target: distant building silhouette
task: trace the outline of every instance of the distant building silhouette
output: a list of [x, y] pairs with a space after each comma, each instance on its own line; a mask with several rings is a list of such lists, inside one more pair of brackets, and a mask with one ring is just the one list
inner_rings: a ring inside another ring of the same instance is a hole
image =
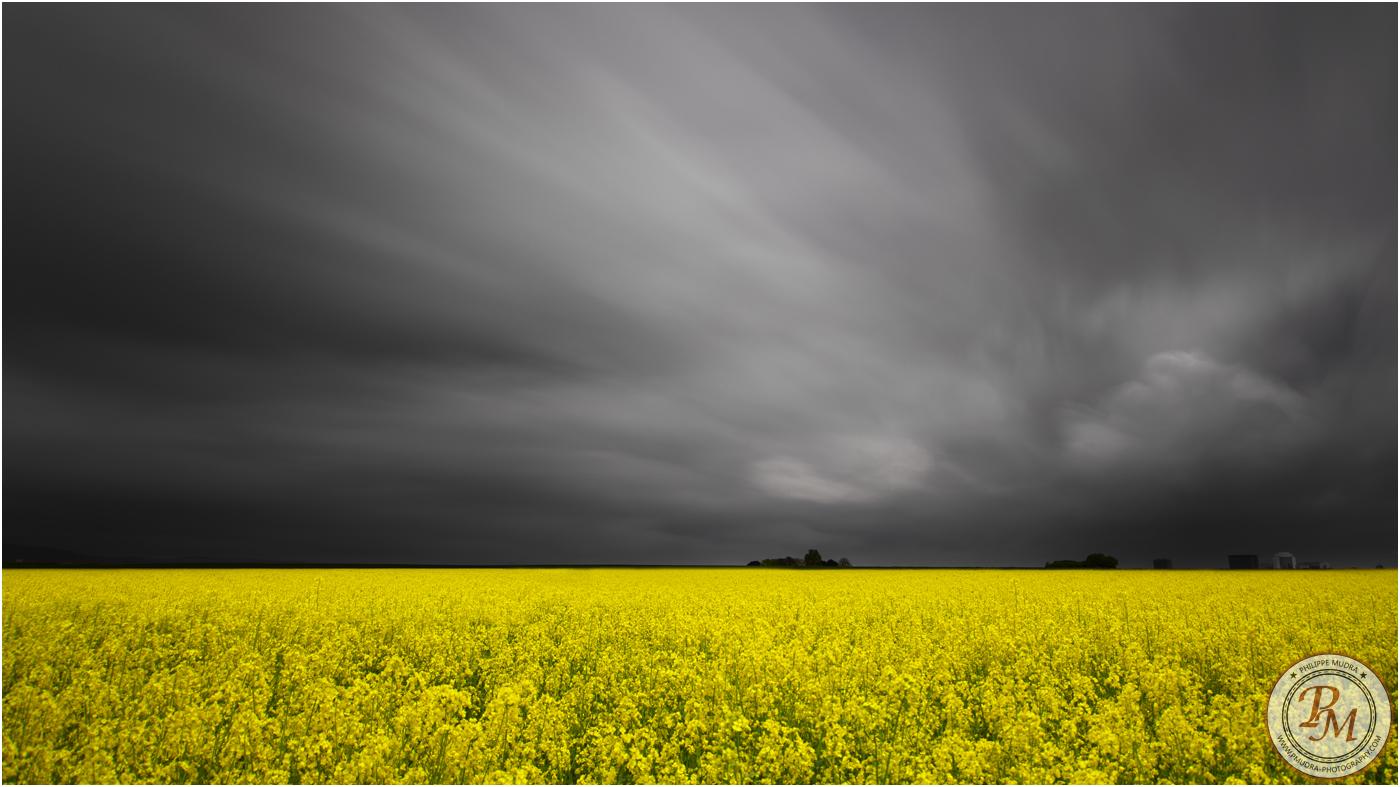
[[1255, 569], [1259, 568], [1258, 556], [1253, 554], [1246, 555], [1228, 555], [1229, 568], [1234, 569]]
[[1293, 569], [1297, 567], [1296, 560], [1292, 554], [1287, 552], [1279, 552], [1274, 554], [1274, 568], [1279, 569]]
[[1297, 566], [1300, 569], [1330, 569], [1330, 563], [1323, 561], [1314, 561], [1310, 562], [1306, 562], [1298, 563]]
[[1153, 569], [1170, 569], [1173, 567], [1172, 560], [1167, 558], [1159, 558], [1153, 560]]

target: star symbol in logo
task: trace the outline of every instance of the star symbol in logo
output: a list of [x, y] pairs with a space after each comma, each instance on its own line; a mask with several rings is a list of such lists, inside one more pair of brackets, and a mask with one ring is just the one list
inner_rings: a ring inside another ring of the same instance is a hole
[[1367, 673], [1363, 672], [1360, 677], [1363, 679], [1364, 679], [1367, 677]]
[[1297, 673], [1295, 672], [1291, 674], [1290, 675], [1290, 679], [1296, 679], [1297, 675]]

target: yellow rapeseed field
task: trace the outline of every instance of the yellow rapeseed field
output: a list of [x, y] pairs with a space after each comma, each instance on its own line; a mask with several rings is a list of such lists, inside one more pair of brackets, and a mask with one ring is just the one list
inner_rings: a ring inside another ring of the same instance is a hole
[[[7, 570], [3, 577], [3, 778], [6, 783], [56, 782], [381, 783], [391, 782], [708, 783], [1304, 782], [1272, 749], [1263, 724], [1268, 693], [1281, 669], [1307, 653], [1347, 652], [1377, 669], [1395, 695], [1397, 594], [1395, 571], [1269, 571], [817, 570], [738, 569], [216, 570]], [[1396, 783], [1396, 741], [1393, 735], [1380, 761], [1346, 783]]]

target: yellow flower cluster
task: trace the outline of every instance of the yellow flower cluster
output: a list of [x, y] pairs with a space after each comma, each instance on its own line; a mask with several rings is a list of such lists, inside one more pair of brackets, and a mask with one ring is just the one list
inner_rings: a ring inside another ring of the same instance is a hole
[[[744, 569], [216, 570], [8, 570], [3, 581], [3, 778], [5, 782], [462, 783], [1293, 783], [1307, 781], [1272, 751], [1264, 723], [1268, 692], [1284, 667], [1313, 651], [1345, 652], [1371, 664], [1395, 694], [1397, 597], [1394, 571], [1242, 571], [792, 570]], [[1397, 783], [1395, 736], [1378, 762], [1346, 783]]]

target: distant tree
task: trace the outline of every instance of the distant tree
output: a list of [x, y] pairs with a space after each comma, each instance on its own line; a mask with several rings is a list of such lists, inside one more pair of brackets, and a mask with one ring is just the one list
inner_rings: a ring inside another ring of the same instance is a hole
[[761, 566], [764, 564], [758, 560], [748, 562], [747, 566]]
[[821, 557], [819, 551], [815, 549], [810, 549], [805, 558], [805, 565], [810, 566], [820, 566], [823, 562]]
[[839, 560], [839, 567], [847, 568], [853, 566], [847, 558], [844, 557]]
[[824, 561], [822, 565], [829, 567], [838, 567], [838, 562], [834, 559], [828, 559]]
[[1116, 569], [1119, 563], [1116, 558], [1099, 553], [1088, 555], [1085, 561], [1061, 560], [1046, 563], [1044, 568], [1053, 569], [1082, 568], [1103, 568]]

